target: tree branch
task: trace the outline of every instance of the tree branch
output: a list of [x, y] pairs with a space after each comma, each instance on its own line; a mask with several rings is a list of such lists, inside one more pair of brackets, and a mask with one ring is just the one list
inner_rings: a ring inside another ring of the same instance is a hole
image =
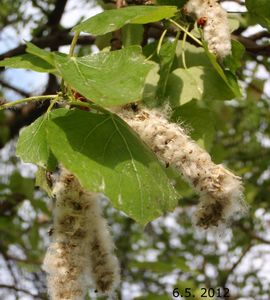
[[1, 85], [6, 88], [12, 90], [21, 95], [25, 97], [30, 97], [30, 94], [25, 91], [22, 90], [12, 85], [1, 79], [0, 80], [0, 85]]
[[268, 57], [270, 57], [270, 46], [269, 44], [265, 45], [259, 45], [251, 39], [244, 37], [240, 35], [234, 35], [233, 33], [232, 37], [242, 43], [245, 47], [247, 52], [248, 52], [253, 55], [262, 55]]
[[[73, 36], [69, 34], [68, 35], [68, 30], [65, 30], [45, 37], [35, 38], [31, 41], [32, 43], [41, 48], [45, 48], [58, 47], [65, 45], [69, 45], [71, 43]], [[0, 60], [2, 60], [6, 58], [11, 57], [25, 53], [26, 46], [27, 45], [23, 44], [17, 47], [6, 52], [0, 55]], [[94, 44], [95, 40], [95, 38], [91, 36], [80, 36], [78, 40], [77, 44], [82, 45], [90, 45]]]
[[66, 5], [68, 0], [56, 0], [55, 3], [54, 9], [50, 12], [45, 14], [47, 17], [47, 23], [40, 27], [37, 32], [36, 35], [36, 37], [41, 37], [45, 29], [47, 32], [49, 28], [49, 33], [51, 34], [59, 31], [59, 24], [63, 15]]
[[249, 229], [245, 227], [241, 224], [239, 224], [239, 228], [251, 238], [254, 240], [258, 241], [265, 244], [270, 244], [270, 240], [267, 240], [259, 236], [255, 233]]
[[32, 0], [32, 5], [37, 8], [46, 16], [48, 16], [48, 11], [45, 10], [42, 6], [38, 4], [36, 0]]
[[[113, 51], [118, 50], [122, 48], [122, 39], [121, 29], [115, 30], [117, 31], [112, 32], [111, 47], [111, 51]], [[125, 0], [116, 0], [116, 8], [119, 9], [125, 5]]]
[[56, 0], [55, 6], [53, 11], [51, 13], [48, 18], [48, 23], [47, 21], [46, 27], [49, 27], [54, 30], [59, 24], [63, 15], [66, 5], [68, 1], [69, 0]]
[[227, 284], [229, 278], [234, 272], [237, 267], [242, 261], [243, 259], [249, 251], [254, 245], [251, 243], [247, 245], [245, 249], [243, 249], [242, 253], [239, 257], [238, 259], [232, 266], [229, 270], [227, 270], [226, 274], [222, 279], [219, 285], [222, 287], [225, 287]]
[[265, 38], [270, 38], [270, 32], [269, 32], [265, 30], [263, 31], [261, 31], [249, 36], [248, 35], [248, 39], [249, 39], [253, 41], [260, 40], [258, 39]]
[[42, 295], [37, 295], [33, 294], [27, 290], [20, 288], [19, 288], [15, 286], [3, 284], [0, 284], [0, 288], [9, 289], [11, 289], [17, 292], [21, 292], [31, 296], [35, 299], [46, 299], [41, 296]]

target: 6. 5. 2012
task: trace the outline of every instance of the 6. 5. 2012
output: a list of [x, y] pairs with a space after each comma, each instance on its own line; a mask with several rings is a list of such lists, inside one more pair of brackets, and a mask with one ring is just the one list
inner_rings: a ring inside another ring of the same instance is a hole
[[[209, 298], [220, 297], [224, 298], [229, 297], [229, 289], [224, 287], [225, 288], [215, 288], [217, 289], [211, 288], [200, 288], [200, 297], [203, 298]], [[195, 294], [193, 293], [191, 288], [186, 288], [183, 290], [179, 291], [179, 288], [175, 288], [172, 294], [174, 298], [181, 298], [186, 297], [184, 298], [193, 297], [195, 298]], [[196, 295], [198, 298], [198, 290], [196, 290]]]

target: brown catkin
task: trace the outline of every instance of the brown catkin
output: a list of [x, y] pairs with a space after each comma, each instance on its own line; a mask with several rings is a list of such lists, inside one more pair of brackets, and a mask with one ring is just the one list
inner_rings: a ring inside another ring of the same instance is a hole
[[210, 155], [191, 139], [179, 125], [169, 122], [162, 111], [155, 109], [139, 108], [136, 112], [126, 107], [115, 112], [134, 129], [141, 138], [157, 155], [164, 164], [168, 164], [177, 169], [183, 177], [197, 192], [200, 196], [200, 201], [199, 206], [195, 214], [195, 224], [203, 228], [216, 227], [231, 219], [237, 213], [242, 213], [246, 210], [246, 206], [243, 200], [243, 189], [240, 177], [236, 176], [221, 165], [217, 165], [212, 162]]
[[[113, 241], [110, 235], [106, 221], [102, 216], [98, 201], [99, 194], [86, 192], [81, 186], [75, 176], [65, 169], [61, 168], [60, 175], [53, 188], [53, 194], [56, 199], [54, 214], [54, 219], [52, 241], [48, 249], [44, 260], [43, 267], [47, 273], [48, 291], [52, 300], [83, 300], [92, 281], [97, 289], [103, 292], [111, 293], [119, 282], [119, 269], [118, 262], [112, 251], [114, 247]], [[98, 240], [104, 252], [107, 251], [108, 256], [101, 259], [104, 267], [107, 267], [113, 275], [106, 279], [106, 289], [101, 289], [97, 282], [96, 277], [105, 275], [101, 272], [94, 273], [93, 268], [96, 264], [96, 258], [94, 257], [92, 248], [96, 245], [95, 240]], [[112, 266], [110, 259], [115, 262]], [[106, 241], [102, 238], [106, 236]]]

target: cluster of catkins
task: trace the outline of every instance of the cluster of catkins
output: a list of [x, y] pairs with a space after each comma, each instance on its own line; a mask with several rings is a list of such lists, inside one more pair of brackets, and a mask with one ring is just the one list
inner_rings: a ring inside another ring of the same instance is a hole
[[188, 136], [180, 125], [169, 122], [163, 111], [156, 109], [139, 108], [135, 110], [128, 107], [124, 107], [115, 112], [134, 129], [140, 137], [157, 155], [164, 164], [169, 165], [176, 169], [185, 180], [196, 190], [200, 197], [200, 202], [197, 210], [195, 214], [195, 224], [205, 229], [218, 227], [221, 228], [236, 214], [245, 212], [246, 208], [242, 195], [243, 189], [240, 178], [236, 176], [221, 165], [216, 165], [211, 159], [210, 155]]
[[220, 5], [216, 0], [189, 0], [184, 7], [184, 11], [191, 15], [193, 15], [198, 19], [198, 23], [202, 25], [204, 38], [208, 45], [209, 51], [213, 53], [222, 59], [223, 58], [231, 53], [231, 41], [229, 25], [226, 12]]
[[[104, 293], [111, 293], [120, 282], [120, 270], [118, 261], [114, 253], [114, 244], [99, 205], [99, 194], [86, 192], [72, 173], [61, 167], [60, 174], [53, 187], [53, 194], [56, 200], [54, 214], [54, 220], [52, 240], [45, 257], [43, 267], [48, 276], [48, 289], [52, 300], [83, 300], [90, 285], [94, 285], [97, 291]], [[245, 212], [246, 208], [243, 199], [243, 189], [240, 178], [236, 176], [222, 166], [214, 164], [209, 154], [193, 141], [179, 124], [171, 123], [163, 111], [156, 109], [139, 108], [134, 110], [129, 106], [117, 108], [115, 112], [136, 131], [140, 137], [157, 155], [162, 162], [175, 168], [180, 174], [199, 194], [200, 202], [194, 216], [196, 225], [205, 229], [224, 226], [235, 214]], [[184, 8], [187, 13], [193, 15], [202, 22], [204, 37], [210, 51], [222, 59], [231, 52], [230, 33], [226, 13], [215, 0], [189, 0]]]
[[99, 195], [94, 193], [89, 193], [82, 188], [75, 176], [65, 169], [61, 167], [59, 176], [55, 182], [53, 189], [53, 194], [56, 200], [54, 212], [54, 221], [52, 233], [52, 242], [48, 249], [44, 260], [43, 267], [47, 273], [47, 277], [49, 294], [52, 300], [83, 300], [90, 286], [94, 286], [98, 292], [111, 294], [120, 281], [120, 270], [118, 261], [116, 257], [113, 253], [114, 248], [114, 244], [108, 229], [107, 221], [103, 218], [99, 201]]

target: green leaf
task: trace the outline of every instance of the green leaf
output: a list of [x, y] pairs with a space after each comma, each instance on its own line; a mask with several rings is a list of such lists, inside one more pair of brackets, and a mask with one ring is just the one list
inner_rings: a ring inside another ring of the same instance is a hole
[[159, 5], [174, 5], [178, 7], [179, 8], [183, 7], [186, 3], [189, 0], [156, 0], [155, 3], [157, 3]]
[[217, 58], [215, 55], [209, 52], [208, 47], [206, 43], [204, 43], [204, 48], [207, 55], [212, 65], [223, 80], [233, 93], [235, 97], [241, 97], [242, 95], [240, 88], [238, 84], [236, 76], [230, 71], [228, 70], [223, 70], [219, 63], [218, 64]]
[[[261, 98], [264, 91], [264, 88], [267, 81], [264, 79], [254, 78], [247, 87], [246, 91], [247, 93], [247, 100], [249, 100], [251, 104], [252, 103], [259, 101], [260, 101]], [[253, 116], [254, 112], [253, 110], [250, 114], [248, 119], [250, 119], [252, 113]], [[254, 105], [250, 105], [251, 107]], [[262, 110], [260, 109], [259, 109], [260, 111]], [[257, 105], [256, 106], [257, 108]]]
[[140, 45], [143, 39], [143, 35], [144, 29], [142, 25], [134, 24], [128, 24], [121, 29], [121, 34], [122, 38], [123, 46], [126, 47], [134, 45]]
[[153, 64], [146, 62], [144, 58], [141, 54], [141, 47], [133, 46], [121, 50], [110, 52], [103, 52], [78, 58], [72, 57], [72, 58], [56, 55], [56, 64], [65, 81], [85, 97], [102, 106], [109, 106], [125, 104], [140, 100], [142, 96], [145, 79]]
[[39, 167], [36, 173], [36, 180], [35, 185], [39, 187], [47, 193], [49, 197], [52, 197], [52, 188], [49, 186], [46, 174], [46, 169]]
[[157, 64], [155, 64], [154, 68], [151, 69], [146, 78], [145, 83], [143, 94], [143, 96], [142, 97], [144, 102], [147, 103], [148, 106], [155, 106], [156, 104], [156, 99], [155, 99], [157, 87], [159, 79], [159, 75], [158, 73], [159, 69], [159, 65]]
[[229, 68], [230, 71], [235, 74], [238, 68], [239, 69], [242, 65], [242, 58], [245, 52], [245, 48], [241, 43], [236, 40], [232, 40], [232, 54], [224, 58], [223, 63], [225, 67]]
[[38, 47], [32, 43], [31, 42], [27, 42], [26, 45], [26, 52], [34, 55], [40, 58], [48, 63], [53, 67], [54, 65], [54, 56], [52, 52], [44, 50], [44, 49]]
[[261, 25], [266, 26], [270, 31], [270, 1], [268, 0], [255, 0], [257, 1], [251, 0], [246, 0], [246, 5], [251, 15], [253, 15]]
[[109, 197], [115, 208], [119, 209], [141, 224], [145, 224], [163, 214], [164, 212], [172, 210], [177, 204], [177, 195], [168, 178], [164, 170], [153, 153], [148, 148], [128, 126], [119, 118], [112, 114], [105, 115], [78, 110], [69, 111], [62, 109], [60, 110], [65, 113], [65, 117], [58, 117], [58, 113], [54, 118], [54, 112], [51, 113], [51, 120], [48, 125], [48, 137], [51, 149], [58, 160], [69, 170], [76, 175], [84, 188], [90, 191], [98, 192], [102, 192]]
[[240, 25], [240, 21], [239, 20], [235, 15], [235, 14], [230, 15], [229, 13], [228, 16], [228, 20], [229, 24], [230, 32], [233, 32], [238, 29]]
[[10, 180], [10, 184], [9, 186], [11, 190], [15, 193], [19, 193], [24, 195], [27, 199], [31, 200], [33, 199], [34, 185], [34, 180], [30, 178], [26, 178], [22, 176], [19, 172], [15, 172], [11, 175]]
[[44, 199], [33, 199], [33, 202], [32, 200], [31, 204], [36, 211], [40, 211], [39, 210], [43, 213], [45, 213], [49, 215], [51, 215], [51, 211], [52, 210], [48, 209], [46, 202], [45, 203]]
[[[224, 66], [231, 70], [224, 70], [218, 62], [216, 56], [209, 52], [206, 43], [203, 48], [196, 47], [186, 42], [185, 45], [185, 57], [186, 63], [189, 68], [197, 66], [203, 66], [208, 70], [210, 69], [213, 76], [221, 76], [214, 81], [219, 82], [219, 87], [225, 83], [227, 87], [231, 90], [231, 92], [225, 87], [223, 87], [228, 95], [221, 96], [220, 100], [225, 100], [231, 99], [235, 97], [239, 97], [242, 95], [235, 75], [234, 76], [235, 71], [239, 66], [241, 62], [241, 58], [243, 54], [243, 48], [241, 43], [234, 41], [232, 43], [232, 55], [224, 59]], [[182, 57], [182, 46], [180, 41], [176, 47], [177, 63], [174, 62], [173, 69], [179, 68], [183, 68]], [[203, 75], [201, 79], [206, 80]], [[216, 71], [214, 73], [213, 66]], [[219, 99], [219, 97], [216, 98]]]
[[107, 33], [107, 34], [99, 36], [98, 35], [95, 39], [95, 45], [99, 48], [97, 49], [102, 50], [105, 51], [102, 49], [110, 49], [111, 45], [112, 35], [112, 33]]
[[37, 221], [35, 220], [32, 225], [29, 233], [28, 234], [29, 241], [31, 246], [31, 251], [33, 251], [37, 250], [39, 242], [39, 225]]
[[176, 38], [174, 42], [167, 42], [163, 44], [161, 48], [159, 53], [160, 67], [160, 72], [159, 70], [160, 77], [156, 93], [156, 97], [158, 101], [159, 104], [163, 103], [164, 101], [167, 83], [172, 66], [175, 55], [176, 48], [178, 40], [178, 38]]
[[130, 23], [133, 24], [143, 24], [155, 22], [168, 18], [173, 17], [177, 11], [177, 6], [131, 6], [123, 8], [107, 10], [88, 19], [73, 28], [73, 31], [81, 31], [93, 34], [94, 35], [102, 35], [119, 29], [125, 25]]
[[23, 54], [21, 55], [5, 59], [2, 61], [0, 61], [0, 67], [7, 67], [12, 68], [27, 69], [32, 70], [38, 72], [46, 72], [46, 73], [55, 71], [54, 67], [46, 61], [35, 55], [31, 54]]
[[30, 125], [22, 129], [19, 136], [16, 149], [16, 154], [25, 162], [33, 163], [41, 167], [46, 168], [50, 170], [54, 169], [56, 165], [56, 161], [50, 150], [49, 146], [47, 142], [47, 134], [46, 129], [48, 125], [48, 115], [44, 114], [35, 121]]
[[[207, 66], [212, 67], [212, 65], [207, 56], [203, 48], [201, 47], [197, 47], [187, 42], [185, 42], [185, 46], [184, 50], [185, 54], [185, 58], [186, 64], [188, 68], [196, 66]], [[179, 68], [184, 68], [182, 57], [183, 50], [182, 47], [182, 41], [178, 41], [176, 49], [177, 64], [174, 64], [173, 67], [174, 69]]]
[[184, 104], [193, 99], [203, 100], [207, 101], [222, 100], [227, 100], [231, 99], [235, 96], [230, 89], [225, 85], [223, 80], [221, 79], [213, 68], [209, 67], [193, 67], [186, 69], [182, 69], [180, 68], [173, 71], [169, 76], [167, 88], [167, 95], [170, 101], [172, 106], [175, 107]]
[[190, 128], [191, 126], [190, 136], [195, 140], [199, 142], [202, 146], [208, 150], [211, 148], [214, 136], [215, 130], [214, 125], [215, 123], [211, 111], [205, 108], [200, 108], [197, 100], [193, 100], [175, 109], [172, 115], [172, 120], [178, 122], [183, 123]]

